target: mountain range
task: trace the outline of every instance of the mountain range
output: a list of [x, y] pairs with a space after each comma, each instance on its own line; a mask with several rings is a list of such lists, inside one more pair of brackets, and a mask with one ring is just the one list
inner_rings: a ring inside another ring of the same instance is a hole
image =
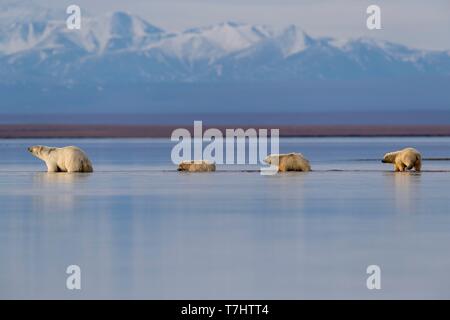
[[359, 78], [450, 75], [450, 53], [412, 49], [402, 45], [369, 39], [339, 41], [332, 38], [313, 38], [294, 25], [281, 30], [275, 30], [267, 26], [227, 22], [205, 27], [191, 29], [176, 33], [165, 31], [137, 16], [123, 12], [115, 12], [98, 17], [82, 19], [82, 28], [78, 30], [68, 30], [64, 20], [53, 20], [43, 14], [36, 19], [18, 19], [0, 29], [0, 82], [5, 83], [26, 83], [41, 82], [63, 84], [70, 86], [88, 81], [99, 85], [118, 82], [136, 83], [161, 82], [241, 81], [327, 79], [355, 79]]
[[[320, 93], [324, 83], [359, 83], [363, 82], [384, 83], [389, 88], [393, 80], [403, 88], [405, 79], [431, 79], [428, 83], [438, 83], [438, 87], [443, 85], [442, 79], [448, 80], [450, 76], [450, 52], [421, 50], [390, 42], [365, 38], [342, 40], [326, 37], [312, 37], [295, 25], [280, 29], [264, 26], [229, 22], [177, 32], [166, 31], [133, 14], [122, 12], [116, 12], [94, 17], [83, 17], [81, 30], [68, 30], [64, 20], [65, 16], [60, 14], [58, 19], [53, 12], [36, 10], [31, 14], [17, 14], [11, 18], [11, 13], [16, 7], [10, 5], [8, 18], [0, 17], [0, 89], [4, 97], [3, 110], [15, 109], [27, 110], [33, 101], [37, 104], [55, 105], [58, 99], [72, 99], [72, 94], [85, 95], [76, 104], [85, 106], [90, 96], [113, 87], [116, 95], [103, 103], [121, 99], [117, 92], [117, 88], [123, 91], [122, 100], [130, 98], [137, 89], [150, 90], [155, 98], [172, 89], [166, 88], [155, 93], [155, 86], [175, 85], [187, 96], [200, 93], [187, 93], [195, 84], [239, 87], [243, 83], [257, 86], [261, 83], [268, 87], [272, 83], [307, 83]], [[56, 88], [66, 94], [50, 96], [47, 92], [54, 92]], [[167, 105], [180, 103], [169, 99]], [[21, 91], [28, 93], [26, 98], [20, 96]], [[219, 100], [222, 95], [215, 95], [212, 100]], [[438, 107], [449, 106], [441, 101]]]

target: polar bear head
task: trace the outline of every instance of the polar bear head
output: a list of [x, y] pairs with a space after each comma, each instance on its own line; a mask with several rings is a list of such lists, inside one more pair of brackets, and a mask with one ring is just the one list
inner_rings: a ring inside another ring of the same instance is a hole
[[397, 154], [397, 152], [390, 152], [385, 154], [382, 160], [382, 163], [393, 163], [395, 160], [395, 158]]
[[272, 155], [268, 155], [263, 161], [267, 164], [271, 165], [272, 164], [278, 164], [280, 155], [276, 154], [270, 154]]
[[[281, 158], [286, 156], [288, 155], [282, 154], [269, 154], [264, 160], [264, 162], [272, 166], [277, 166], [280, 164]], [[288, 154], [289, 157], [292, 154]]]
[[31, 146], [33, 147], [29, 147], [28, 150], [31, 154], [38, 158], [42, 160], [45, 156], [47, 156], [51, 148], [49, 148], [45, 146]]
[[179, 163], [178, 167], [178, 171], [187, 171], [189, 168], [194, 162], [195, 161], [183, 161]]

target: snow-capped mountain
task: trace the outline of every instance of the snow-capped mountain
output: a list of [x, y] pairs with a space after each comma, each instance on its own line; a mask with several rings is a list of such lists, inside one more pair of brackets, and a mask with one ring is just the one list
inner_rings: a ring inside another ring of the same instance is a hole
[[446, 51], [433, 51], [419, 50], [391, 42], [369, 39], [337, 39], [311, 36], [297, 26], [278, 29], [267, 26], [228, 22], [176, 32], [164, 30], [136, 15], [125, 12], [115, 12], [98, 16], [90, 16], [84, 11], [80, 30], [67, 30], [65, 22], [67, 16], [64, 11], [41, 9], [28, 0], [2, 0], [0, 9], [0, 113], [79, 112], [156, 112], [264, 111], [273, 112], [273, 110], [296, 112], [303, 110], [359, 110], [363, 105], [365, 109], [423, 110], [431, 107], [438, 110], [448, 110], [449, 104], [450, 53]]
[[23, 13], [16, 21], [7, 20], [1, 21], [0, 42], [0, 82], [9, 84], [20, 83], [52, 83], [73, 86], [78, 83], [100, 85], [111, 83], [234, 81], [260, 81], [320, 79], [345, 79], [421, 75], [450, 75], [450, 56], [448, 52], [433, 52], [412, 49], [401, 45], [368, 39], [361, 39], [345, 41], [328, 38], [313, 38], [294, 25], [278, 31], [269, 27], [228, 22], [210, 26], [191, 29], [176, 33], [163, 30], [135, 15], [123, 12], [116, 12], [97, 17], [83, 17], [81, 30], [67, 30], [63, 16], [45, 12], [31, 16]]

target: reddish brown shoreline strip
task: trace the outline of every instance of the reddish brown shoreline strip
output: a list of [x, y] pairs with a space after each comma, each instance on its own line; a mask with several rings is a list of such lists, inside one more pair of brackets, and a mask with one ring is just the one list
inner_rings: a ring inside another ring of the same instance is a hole
[[[13, 124], [15, 125], [0, 125], [0, 138], [170, 138], [173, 130], [179, 128], [185, 128], [192, 132], [193, 126], [179, 125], [181, 126], [155, 125], [40, 125], [31, 125], [27, 124], [23, 125]], [[250, 128], [263, 129], [279, 128], [281, 137], [318, 137], [341, 136], [355, 137], [360, 136], [450, 136], [450, 125], [423, 126], [411, 125], [402, 125], [398, 126], [392, 125], [328, 125], [270, 126], [246, 126], [236, 127], [232, 125], [228, 126], [211, 126], [204, 126], [203, 130], [213, 127], [218, 128], [224, 133], [226, 128], [241, 128], [246, 129]]]

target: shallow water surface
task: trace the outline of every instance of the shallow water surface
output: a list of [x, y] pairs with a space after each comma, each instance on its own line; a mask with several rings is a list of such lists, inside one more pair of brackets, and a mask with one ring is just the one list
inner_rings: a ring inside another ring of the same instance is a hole
[[[425, 161], [423, 173], [392, 173], [392, 166], [380, 163], [382, 153], [413, 145], [427, 158], [450, 157], [450, 138], [301, 138], [281, 140], [281, 152], [300, 151], [311, 160], [313, 172], [262, 176], [257, 172], [259, 166], [218, 166], [219, 172], [207, 174], [178, 173], [170, 160], [171, 142], [157, 139], [103, 140], [0, 140], [0, 298], [217, 298], [222, 299], [257, 298], [450, 298], [450, 255], [447, 250], [450, 239], [450, 214], [449, 209], [450, 161]], [[26, 146], [40, 144], [56, 146], [79, 145], [92, 157], [96, 171], [92, 174], [47, 174], [43, 163], [27, 154]], [[66, 290], [66, 267], [73, 264], [80, 265], [82, 272], [82, 288], [79, 292]], [[374, 263], [382, 269], [382, 290], [368, 290], [366, 268]]]

